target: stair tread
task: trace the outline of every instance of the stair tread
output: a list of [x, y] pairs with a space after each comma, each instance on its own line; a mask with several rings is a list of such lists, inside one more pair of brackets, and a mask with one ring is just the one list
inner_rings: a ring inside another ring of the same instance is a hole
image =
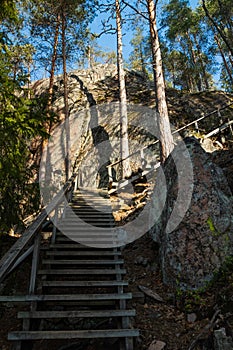
[[53, 287], [104, 287], [124, 286], [128, 286], [128, 282], [126, 281], [121, 280], [121, 281], [114, 280], [100, 281], [72, 281], [68, 280], [70, 281], [44, 281], [42, 282], [42, 286]]
[[96, 256], [106, 256], [117, 255], [121, 255], [121, 252], [117, 252], [101, 250], [96, 250], [98, 251], [47, 251], [46, 254], [49, 255], [60, 256], [64, 255], [85, 256], [91, 255]]
[[59, 294], [49, 295], [51, 294], [45, 295], [24, 295], [4, 296], [0, 296], [0, 301], [3, 302], [13, 301], [14, 302], [21, 302], [42, 301], [86, 301], [90, 300], [94, 301], [103, 300], [124, 300], [133, 298], [131, 293], [120, 293], [122, 294], [116, 293], [110, 293], [108, 294]]
[[[69, 249], [75, 249], [77, 250], [92, 249], [96, 251], [97, 251], [98, 248], [94, 248], [88, 247], [84, 245], [82, 245], [78, 243], [74, 242], [75, 243], [61, 243], [49, 244], [48, 246], [40, 247], [44, 249], [42, 250], [51, 249], [64, 249], [62, 248]], [[106, 248], [106, 250], [108, 249], [110, 248]], [[68, 240], [67, 242], [69, 242]]]
[[126, 274], [126, 270], [124, 269], [51, 269], [44, 269], [38, 271], [38, 274], [43, 275], [49, 274], [50, 275], [82, 275], [96, 275], [101, 274], [99, 275], [120, 274]]
[[22, 331], [12, 332], [8, 333], [8, 340], [37, 340], [44, 339], [42, 340], [55, 339], [67, 339], [84, 338], [82, 339], [89, 338], [101, 338], [130, 337], [134, 337], [139, 336], [139, 331], [136, 329], [109, 329], [107, 330], [85, 330], [61, 331], [63, 330], [55, 331]]
[[19, 312], [18, 313], [18, 318], [69, 318], [90, 317], [112, 317], [135, 316], [136, 313], [134, 309], [130, 309], [126, 310], [127, 309], [123, 310], [95, 310], [85, 311], [87, 310], [81, 311], [52, 311], [54, 310], [47, 311], [23, 312], [25, 311]]
[[64, 265], [68, 264], [75, 265], [120, 265], [124, 263], [124, 261], [122, 260], [61, 260], [63, 259], [55, 260], [49, 259], [45, 259], [41, 261], [43, 264], [60, 265], [64, 264]]

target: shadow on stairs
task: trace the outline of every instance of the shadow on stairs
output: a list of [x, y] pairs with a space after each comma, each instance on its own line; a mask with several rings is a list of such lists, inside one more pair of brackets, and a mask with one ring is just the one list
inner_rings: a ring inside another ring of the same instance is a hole
[[[35, 240], [32, 262], [32, 271], [31, 280], [36, 275], [34, 286], [28, 295], [12, 296], [0, 296], [0, 302], [27, 303], [28, 311], [18, 311], [18, 318], [22, 320], [22, 330], [8, 332], [8, 340], [12, 342], [13, 350], [38, 350], [53, 349], [54, 344], [59, 349], [68, 350], [95, 349], [108, 350], [109, 348], [118, 350], [133, 350], [135, 337], [139, 337], [139, 330], [133, 328], [132, 323], [135, 314], [135, 310], [127, 308], [127, 302], [132, 298], [132, 294], [127, 290], [128, 283], [124, 279], [125, 270], [123, 266], [124, 262], [121, 255], [121, 248], [109, 245], [112, 236], [107, 233], [114, 225], [109, 199], [98, 191], [84, 190], [73, 193], [72, 200], [60, 219], [58, 229], [53, 230], [52, 237], [42, 240]], [[63, 228], [68, 228], [69, 235], [63, 235]], [[77, 223], [75, 217], [79, 218]]]

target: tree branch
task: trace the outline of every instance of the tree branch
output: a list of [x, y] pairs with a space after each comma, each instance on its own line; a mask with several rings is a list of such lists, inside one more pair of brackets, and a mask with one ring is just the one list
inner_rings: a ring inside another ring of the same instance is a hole
[[90, 34], [93, 35], [94, 38], [100, 38], [102, 35], [107, 34], [112, 34], [110, 35], [116, 34], [117, 30], [116, 32], [116, 28], [112, 27], [107, 29], [106, 29], [99, 33], [100, 34], [92, 33]]
[[149, 19], [144, 13], [140, 11], [136, 8], [124, 0], [122, 0], [122, 4], [123, 2], [124, 4], [132, 9], [138, 14], [148, 21], [149, 21]]
[[220, 28], [218, 24], [213, 18], [210, 14], [208, 9], [207, 8], [205, 0], [202, 0], [202, 6], [204, 10], [207, 17], [215, 28], [225, 43], [227, 47], [231, 53], [231, 55], [233, 55], [233, 51], [231, 46], [229, 42], [228, 41], [227, 37], [223, 34], [223, 32]]

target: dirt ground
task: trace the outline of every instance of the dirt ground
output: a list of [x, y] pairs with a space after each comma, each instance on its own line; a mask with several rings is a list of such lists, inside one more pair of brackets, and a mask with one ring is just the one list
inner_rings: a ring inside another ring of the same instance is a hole
[[137, 241], [128, 246], [124, 250], [124, 256], [128, 273], [126, 277], [129, 282], [129, 289], [133, 292], [138, 292], [140, 286], [146, 287], [157, 293], [163, 300], [163, 303], [145, 295], [145, 300], [134, 299], [132, 305], [136, 309], [137, 313], [134, 326], [140, 329], [140, 338], [136, 346], [136, 350], [141, 350], [148, 349], [150, 344], [154, 341], [163, 341], [166, 345], [165, 350], [213, 349], [213, 330], [224, 327], [229, 336], [233, 336], [233, 275], [232, 270], [233, 266], [232, 262], [216, 277], [216, 281], [204, 292], [182, 293], [179, 291], [173, 291], [163, 284], [158, 259], [158, 251], [159, 247], [155, 245], [151, 238], [145, 235]]

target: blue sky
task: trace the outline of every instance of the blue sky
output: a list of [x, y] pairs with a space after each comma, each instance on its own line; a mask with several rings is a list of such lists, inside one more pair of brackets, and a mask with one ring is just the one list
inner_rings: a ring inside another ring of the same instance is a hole
[[[108, 51], [116, 51], [116, 35], [107, 34], [103, 34], [97, 41], [98, 44], [103, 50]], [[124, 59], [127, 61], [132, 50], [130, 43], [131, 40], [133, 35], [133, 32], [129, 30], [129, 29], [126, 24], [123, 28], [123, 32], [124, 36], [123, 35], [124, 53]], [[103, 20], [107, 18], [108, 17], [104, 14], [99, 15], [101, 16], [96, 17], [94, 21], [91, 26], [91, 32], [95, 33], [99, 34], [98, 33], [102, 32], [101, 24], [101, 20]], [[193, 9], [194, 8], [198, 5], [199, 0], [190, 0], [189, 2]], [[111, 24], [115, 25], [114, 20]], [[161, 1], [161, 4], [165, 2]]]

